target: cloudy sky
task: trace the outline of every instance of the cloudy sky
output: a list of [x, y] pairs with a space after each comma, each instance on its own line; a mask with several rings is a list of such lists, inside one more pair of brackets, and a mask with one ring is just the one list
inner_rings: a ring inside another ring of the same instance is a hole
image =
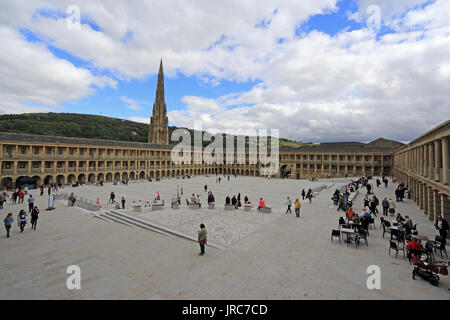
[[[47, 112], [69, 112], [99, 114], [148, 123], [154, 98], [159, 60], [163, 59], [165, 75], [166, 99], [170, 125], [194, 127], [194, 120], [202, 120], [204, 129], [279, 128], [281, 136], [303, 141], [369, 141], [381, 137], [407, 142], [450, 118], [450, 1], [389, 0], [294, 0], [262, 1], [252, 0], [96, 1], [16, 0], [0, 2], [0, 113]], [[81, 15], [77, 24], [77, 9]]]

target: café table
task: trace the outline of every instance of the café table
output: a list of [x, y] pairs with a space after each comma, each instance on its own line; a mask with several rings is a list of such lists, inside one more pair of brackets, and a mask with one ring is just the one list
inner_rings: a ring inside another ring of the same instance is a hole
[[341, 227], [340, 230], [342, 234], [346, 234], [346, 239], [344, 239], [344, 242], [348, 243], [347, 244], [352, 242], [352, 240], [351, 236], [355, 234], [356, 234], [355, 230], [350, 228], [345, 228]]
[[412, 235], [411, 238], [413, 238], [420, 241], [418, 242], [421, 242], [421, 240], [426, 241], [430, 240], [429, 239], [428, 237], [424, 236], [416, 235]]

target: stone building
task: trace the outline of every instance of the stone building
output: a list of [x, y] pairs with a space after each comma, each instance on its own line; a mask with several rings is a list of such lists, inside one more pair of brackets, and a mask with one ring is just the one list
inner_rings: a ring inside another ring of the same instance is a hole
[[430, 219], [434, 221], [439, 214], [445, 216], [448, 220], [450, 217], [450, 205], [449, 196], [450, 192], [449, 181], [449, 151], [450, 119], [407, 144], [395, 152], [393, 173], [399, 182], [403, 182], [411, 190], [413, 199]]

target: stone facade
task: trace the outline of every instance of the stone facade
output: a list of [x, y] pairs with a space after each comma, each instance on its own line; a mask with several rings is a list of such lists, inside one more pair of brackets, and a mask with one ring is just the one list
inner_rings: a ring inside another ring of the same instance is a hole
[[435, 221], [438, 215], [442, 215], [445, 219], [450, 220], [450, 210], [449, 195], [450, 191], [449, 182], [449, 158], [450, 158], [448, 145], [450, 133], [450, 119], [442, 124], [434, 128], [415, 140], [397, 150], [394, 155], [394, 166], [393, 171], [398, 182], [402, 182], [409, 187], [412, 193], [412, 198], [428, 217], [430, 220]]

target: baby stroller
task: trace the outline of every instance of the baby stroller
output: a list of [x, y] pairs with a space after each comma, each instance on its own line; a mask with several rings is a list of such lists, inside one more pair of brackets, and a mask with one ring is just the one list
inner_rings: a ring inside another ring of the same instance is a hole
[[439, 273], [443, 275], [448, 275], [448, 263], [441, 261], [432, 263], [434, 262], [429, 261], [428, 256], [425, 254], [420, 255], [422, 256], [416, 255], [412, 258], [412, 264], [415, 266], [412, 272], [412, 277], [414, 280], [416, 276], [420, 276], [423, 279], [429, 282], [434, 286], [438, 286], [440, 278], [438, 274]]

